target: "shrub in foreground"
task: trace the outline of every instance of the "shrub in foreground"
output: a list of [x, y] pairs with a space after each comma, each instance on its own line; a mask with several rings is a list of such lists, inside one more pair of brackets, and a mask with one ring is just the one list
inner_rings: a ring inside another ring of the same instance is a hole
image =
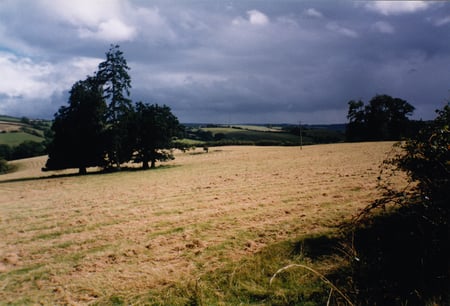
[[437, 111], [437, 118], [419, 132], [416, 137], [400, 145], [402, 151], [384, 163], [383, 175], [390, 175], [394, 172], [399, 171], [406, 173], [410, 184], [403, 190], [398, 190], [388, 184], [381, 185], [384, 195], [365, 209], [358, 218], [348, 244], [358, 260], [352, 260], [354, 291], [360, 305], [423, 305], [429, 303], [447, 304], [449, 300], [449, 271], [450, 246], [449, 242], [450, 182], [450, 106], [446, 105], [442, 110]]

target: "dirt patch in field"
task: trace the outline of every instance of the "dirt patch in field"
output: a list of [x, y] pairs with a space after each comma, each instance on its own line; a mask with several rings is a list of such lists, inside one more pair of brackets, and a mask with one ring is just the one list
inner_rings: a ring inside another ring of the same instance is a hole
[[181, 282], [188, 282], [225, 264], [256, 252], [268, 244], [288, 238], [325, 231], [354, 214], [377, 196], [376, 185], [379, 167], [393, 143], [362, 143], [356, 144], [321, 145], [301, 148], [295, 147], [228, 147], [214, 148], [204, 154], [177, 153], [175, 160], [167, 164], [175, 166], [146, 171], [132, 171], [99, 175], [73, 176], [17, 181], [10, 180], [45, 175], [39, 171], [46, 158], [38, 158], [21, 161], [21, 172], [0, 176], [0, 234], [3, 238], [0, 243], [0, 299], [5, 302], [42, 304], [104, 302], [114, 294], [129, 297], [142, 296], [151, 289], [162, 288]]

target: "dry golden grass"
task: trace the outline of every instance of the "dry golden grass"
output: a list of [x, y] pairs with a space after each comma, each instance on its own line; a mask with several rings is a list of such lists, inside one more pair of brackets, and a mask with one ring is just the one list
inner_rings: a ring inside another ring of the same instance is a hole
[[30, 304], [71, 304], [104, 303], [115, 294], [132, 299], [145, 295], [148, 291], [194, 280], [199, 276], [252, 253], [271, 243], [296, 236], [323, 232], [356, 212], [378, 196], [375, 188], [380, 164], [393, 144], [386, 142], [307, 146], [301, 150], [297, 147], [227, 147], [213, 148], [206, 154], [178, 153], [175, 160], [155, 170], [143, 171], [130, 171], [98, 175], [50, 177], [55, 172], [43, 173], [39, 171], [45, 162], [45, 157], [22, 160], [18, 172], [0, 176], [0, 299], [1, 303]]
[[22, 123], [14, 122], [0, 121], [0, 132], [4, 131], [7, 132], [15, 131], [19, 131], [20, 129], [23, 125]]

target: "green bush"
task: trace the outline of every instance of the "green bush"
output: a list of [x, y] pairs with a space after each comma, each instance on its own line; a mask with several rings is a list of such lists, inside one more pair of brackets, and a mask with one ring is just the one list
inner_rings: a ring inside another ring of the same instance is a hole
[[27, 158], [31, 157], [38, 156], [45, 154], [45, 146], [40, 142], [33, 141], [27, 140], [12, 149], [11, 158], [12, 160], [17, 159]]
[[449, 264], [450, 253], [449, 249], [450, 185], [450, 106], [446, 105], [442, 110], [438, 110], [436, 119], [427, 125], [412, 139], [400, 144], [401, 152], [385, 162], [381, 179], [388, 177], [398, 171], [406, 173], [410, 183], [406, 189], [398, 190], [388, 184], [381, 184], [384, 195], [364, 210], [350, 235], [348, 247], [356, 255], [351, 264], [353, 273], [352, 277], [353, 289], [360, 305], [407, 305], [446, 304], [449, 300], [450, 275]]
[[7, 161], [0, 157], [0, 174], [3, 174], [9, 172], [10, 168], [8, 164], [7, 165]]

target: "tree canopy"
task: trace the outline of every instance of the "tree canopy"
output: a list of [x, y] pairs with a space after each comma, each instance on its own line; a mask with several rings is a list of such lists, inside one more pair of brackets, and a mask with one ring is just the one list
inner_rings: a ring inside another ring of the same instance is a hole
[[[450, 196], [450, 105], [448, 104], [442, 109], [437, 111], [437, 117], [432, 121], [426, 123], [423, 128], [410, 139], [397, 144], [402, 149], [384, 162], [379, 178], [382, 196], [365, 208], [357, 218], [353, 228], [349, 230], [348, 246], [357, 252], [359, 261], [352, 260], [352, 282], [359, 299], [368, 305], [432, 305], [446, 305], [449, 300], [449, 292], [450, 276], [448, 267], [450, 251], [449, 246]], [[398, 170], [409, 180], [409, 185], [400, 187], [391, 183], [390, 178], [395, 177]]]
[[102, 94], [98, 80], [94, 77], [89, 77], [85, 80], [76, 82], [73, 86], [70, 92], [69, 105], [61, 107], [55, 117], [52, 128], [54, 134], [53, 139], [48, 146], [49, 158], [45, 167], [46, 170], [56, 170], [70, 168], [78, 168], [80, 173], [86, 173], [86, 168], [92, 166], [105, 166], [104, 151], [104, 137], [106, 105], [103, 99]]
[[136, 108], [134, 121], [136, 125], [136, 152], [135, 161], [143, 163], [143, 168], [145, 169], [149, 168], [148, 162], [151, 162], [151, 168], [155, 168], [155, 162], [168, 160], [173, 158], [171, 150], [176, 146], [173, 142], [173, 139], [180, 134], [180, 125], [178, 120], [171, 112], [170, 107], [165, 105], [161, 106], [157, 104], [151, 105], [140, 102], [136, 104]]
[[129, 99], [131, 86], [131, 79], [128, 73], [130, 69], [124, 56], [118, 45], [112, 45], [106, 55], [106, 60], [100, 63], [95, 77], [102, 86], [103, 92], [103, 97], [108, 105], [107, 114], [107, 150], [109, 166], [113, 166], [120, 167], [120, 164], [129, 160], [132, 154], [127, 132], [131, 112], [133, 111], [132, 101]]
[[348, 102], [349, 108], [347, 118], [349, 120], [346, 131], [347, 140], [351, 141], [398, 140], [408, 135], [411, 126], [408, 118], [413, 112], [415, 108], [406, 101], [399, 98], [394, 98], [388, 95], [377, 95], [370, 100], [369, 105], [364, 105], [363, 100], [356, 101], [352, 100]]
[[107, 60], [99, 64], [99, 69], [95, 76], [88, 76], [85, 80], [76, 82], [71, 89], [68, 106], [62, 106], [56, 114], [52, 127], [52, 137], [48, 144], [49, 157], [44, 170], [55, 170], [71, 168], [78, 168], [80, 173], [86, 173], [86, 167], [120, 168], [121, 164], [131, 161], [138, 161], [143, 163], [143, 168], [148, 168], [151, 161], [151, 168], [155, 167], [156, 161], [163, 161], [173, 158], [172, 149], [177, 145], [172, 141], [178, 134], [181, 127], [177, 119], [172, 113], [168, 106], [151, 105], [140, 102], [134, 106], [129, 97], [131, 85], [131, 80], [127, 72], [129, 68], [119, 46], [115, 45], [106, 54]]

